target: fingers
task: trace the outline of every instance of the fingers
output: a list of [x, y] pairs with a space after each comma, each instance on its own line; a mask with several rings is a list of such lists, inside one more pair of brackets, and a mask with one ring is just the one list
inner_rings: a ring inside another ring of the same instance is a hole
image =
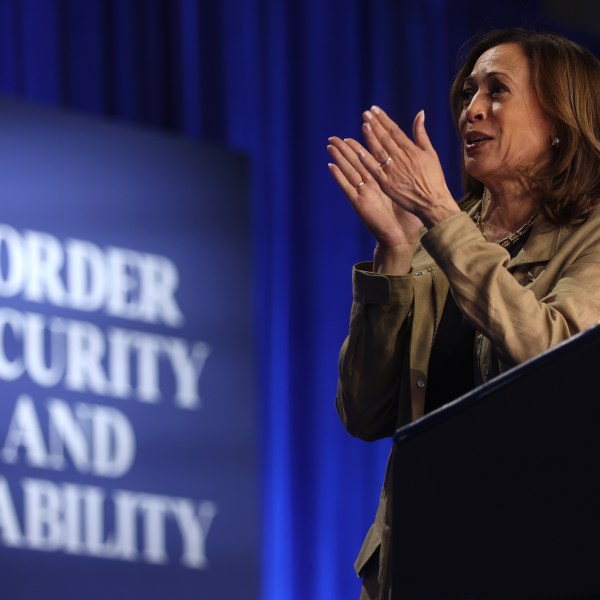
[[335, 163], [329, 165], [331, 173], [363, 220], [381, 233], [385, 228], [374, 214], [385, 214], [389, 218], [390, 210], [395, 215], [398, 211], [412, 215], [427, 227], [439, 221], [440, 212], [437, 208], [450, 206], [456, 207], [446, 185], [442, 168], [425, 128], [425, 113], [421, 110], [415, 117], [412, 131], [414, 142], [380, 109], [375, 106], [363, 113], [363, 131], [366, 143], [365, 147], [350, 139], [330, 138], [328, 150]]
[[367, 171], [361, 163], [356, 154], [348, 144], [349, 140], [344, 141], [336, 137], [329, 138], [330, 145], [327, 146], [327, 151], [333, 159], [340, 173], [348, 182], [352, 187], [356, 188], [360, 183], [364, 181], [364, 176], [367, 175]]
[[[367, 150], [355, 140], [332, 137], [328, 149], [338, 169], [331, 169], [338, 183], [348, 195], [350, 191], [349, 185], [356, 190], [361, 182], [369, 183], [369, 176], [385, 188], [388, 184], [397, 179], [404, 173], [411, 172], [423, 159], [422, 152], [432, 155], [436, 155], [425, 128], [425, 114], [423, 110], [416, 115], [413, 124], [413, 142], [380, 107], [374, 106], [363, 113], [363, 129]], [[343, 187], [341, 182], [342, 176], [346, 181]]]
[[388, 180], [388, 177], [395, 167], [394, 160], [401, 164], [405, 159], [403, 153], [397, 146], [389, 143], [384, 146], [385, 138], [380, 123], [376, 122], [366, 122], [363, 126], [363, 134], [370, 153], [363, 149], [358, 153], [363, 163], [371, 175], [381, 186], [385, 186]]
[[[376, 173], [380, 165], [377, 159], [357, 141], [352, 139], [345, 140], [354, 153], [355, 160], [361, 165], [363, 178], [366, 181], [370, 179], [368, 175]], [[386, 154], [386, 158], [384, 161], [390, 156]]]
[[357, 187], [350, 184], [348, 180], [336, 164], [330, 163], [328, 165], [330, 171], [336, 182], [340, 187], [346, 196], [352, 201], [356, 195], [357, 196], [359, 190], [361, 186], [360, 182]]
[[378, 165], [382, 165], [388, 161], [392, 153], [392, 148], [388, 145], [387, 149], [383, 144], [382, 139], [385, 134], [378, 123], [372, 123], [368, 121], [363, 124], [363, 135], [371, 154]]
[[422, 109], [416, 116], [413, 123], [413, 138], [417, 146], [423, 150], [428, 151], [434, 151], [434, 149], [425, 128], [425, 113]]
[[370, 177], [368, 171], [357, 156], [357, 147], [362, 148], [359, 143], [349, 139], [343, 140], [337, 137], [328, 138], [330, 143], [326, 149], [334, 161], [334, 164], [329, 163], [329, 169], [338, 184], [349, 199], [354, 200], [362, 187]]
[[359, 174], [359, 181], [363, 179], [368, 174], [358, 157], [357, 149], [363, 149], [360, 144], [350, 138], [343, 140], [337, 137], [331, 137], [329, 140], [330, 144], [327, 149], [330, 154], [335, 160], [342, 171], [354, 179], [354, 173]]
[[408, 152], [414, 147], [413, 143], [399, 127], [387, 115], [383, 110], [375, 106], [369, 110], [364, 112], [363, 117], [364, 121], [363, 130], [364, 135], [370, 150], [376, 158], [382, 157], [380, 163], [385, 161], [388, 156], [396, 157], [400, 155], [399, 151]]

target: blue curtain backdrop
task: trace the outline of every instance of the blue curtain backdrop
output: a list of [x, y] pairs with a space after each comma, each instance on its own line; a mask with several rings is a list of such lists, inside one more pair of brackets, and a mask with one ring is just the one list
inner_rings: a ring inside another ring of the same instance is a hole
[[409, 130], [416, 111], [426, 109], [428, 131], [440, 155], [452, 190], [459, 196], [458, 145], [449, 116], [447, 94], [461, 46], [472, 34], [495, 27], [521, 25], [564, 32], [597, 50], [597, 36], [556, 21], [556, 2], [507, 2], [496, 5], [468, 0], [206, 0], [0, 0], [0, 93], [38, 103], [112, 117], [140, 125], [164, 128], [196, 139], [215, 142], [248, 155], [251, 164], [254, 255], [254, 292], [262, 425], [263, 600], [339, 600], [357, 597], [359, 587], [351, 565], [376, 507], [390, 441], [369, 444], [350, 438], [339, 423], [334, 407], [338, 350], [346, 331], [351, 298], [350, 265], [371, 255], [373, 245], [328, 174], [326, 147], [328, 135], [359, 136], [361, 111], [377, 102]]

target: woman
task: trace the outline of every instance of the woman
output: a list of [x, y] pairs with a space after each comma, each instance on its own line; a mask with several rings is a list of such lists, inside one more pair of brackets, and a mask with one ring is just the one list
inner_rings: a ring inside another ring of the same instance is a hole
[[[390, 436], [396, 428], [453, 399], [499, 373], [539, 353], [600, 321], [600, 102], [600, 63], [589, 51], [557, 35], [507, 30], [491, 32], [473, 46], [451, 89], [451, 110], [462, 141], [465, 197], [457, 204], [448, 190], [440, 164], [427, 135], [423, 110], [415, 117], [412, 142], [377, 106], [363, 114], [366, 148], [352, 139], [330, 138], [331, 173], [377, 242], [372, 263], [361, 263], [354, 268], [354, 295], [349, 334], [341, 350], [337, 408], [347, 431], [367, 441]], [[376, 519], [366, 538], [355, 565], [363, 579], [362, 599], [389, 598], [390, 482], [387, 474]]]

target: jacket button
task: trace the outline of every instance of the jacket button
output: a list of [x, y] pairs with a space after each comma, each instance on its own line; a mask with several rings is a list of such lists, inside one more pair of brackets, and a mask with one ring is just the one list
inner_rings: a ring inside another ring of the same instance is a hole
[[421, 276], [423, 275], [422, 271], [418, 271], [413, 275], [417, 276]]
[[425, 381], [422, 379], [420, 379], [416, 382], [417, 386], [417, 387], [421, 388], [425, 387]]

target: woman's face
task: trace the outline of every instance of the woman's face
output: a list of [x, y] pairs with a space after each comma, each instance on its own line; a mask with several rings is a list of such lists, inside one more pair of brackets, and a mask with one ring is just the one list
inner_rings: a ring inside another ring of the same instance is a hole
[[459, 128], [463, 141], [464, 162], [467, 173], [493, 191], [508, 186], [527, 187], [527, 182], [523, 175], [523, 170], [544, 164], [552, 154], [551, 144], [555, 129], [536, 98], [530, 83], [530, 69], [528, 60], [520, 46], [512, 42], [491, 48], [480, 56], [463, 85], [463, 107], [459, 122]]

